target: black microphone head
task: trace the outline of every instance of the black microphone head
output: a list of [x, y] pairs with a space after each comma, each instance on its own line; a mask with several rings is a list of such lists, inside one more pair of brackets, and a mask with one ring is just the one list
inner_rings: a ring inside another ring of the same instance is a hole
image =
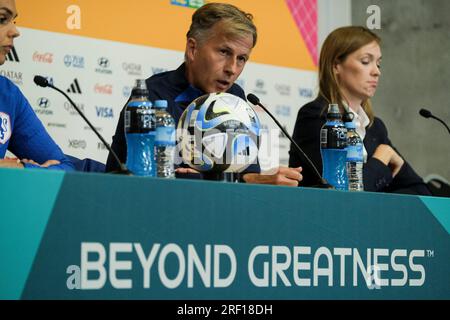
[[424, 117], [426, 118], [430, 118], [432, 115], [433, 114], [429, 111], [425, 109], [420, 109], [419, 114]]
[[44, 77], [37, 75], [34, 78], [34, 83], [39, 86], [43, 87], [47, 87], [49, 85], [48, 80]]
[[247, 95], [247, 100], [253, 104], [254, 105], [258, 105], [260, 102], [259, 98], [253, 94], [251, 93]]

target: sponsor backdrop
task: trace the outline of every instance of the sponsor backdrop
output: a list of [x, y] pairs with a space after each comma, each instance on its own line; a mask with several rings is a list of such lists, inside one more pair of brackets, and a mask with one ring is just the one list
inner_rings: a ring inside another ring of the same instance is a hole
[[[219, 183], [185, 180], [149, 179], [108, 175], [0, 169], [0, 179], [7, 187], [0, 195], [3, 212], [15, 212], [4, 216], [0, 225], [0, 299], [402, 299], [450, 299], [450, 237], [450, 199], [444, 198], [365, 193], [352, 193], [329, 190]], [[41, 193], [34, 192], [37, 185], [45, 185]], [[357, 210], [347, 210], [350, 201]]]
[[[8, 56], [7, 61], [0, 69], [0, 74], [9, 78], [19, 86], [50, 133], [65, 153], [81, 158], [91, 158], [102, 162], [106, 162], [107, 152], [101, 143], [63, 96], [53, 90], [36, 87], [32, 81], [35, 75], [44, 75], [56, 86], [66, 91], [110, 144], [114, 133], [120, 111], [128, 98], [135, 80], [178, 67], [183, 61], [185, 37], [194, 10], [209, 1], [134, 0], [128, 1], [125, 8], [122, 3], [103, 0], [90, 1], [86, 0], [31, 1], [16, 0], [19, 13], [18, 25], [21, 32], [14, 49]], [[253, 92], [267, 105], [285, 127], [292, 134], [298, 108], [314, 97], [316, 91], [317, 35], [317, 0], [287, 0], [255, 1], [228, 1], [253, 14], [259, 33], [259, 39], [250, 61], [238, 81], [247, 93]], [[289, 144], [288, 138], [279, 135], [279, 139], [265, 140], [274, 152], [265, 155], [261, 162], [264, 169], [276, 165], [278, 160], [287, 165]], [[276, 128], [270, 119], [257, 109], [264, 128]]]

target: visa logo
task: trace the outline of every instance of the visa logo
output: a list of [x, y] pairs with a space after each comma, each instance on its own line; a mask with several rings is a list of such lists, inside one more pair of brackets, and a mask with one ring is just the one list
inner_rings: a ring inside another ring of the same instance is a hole
[[152, 67], [152, 69], [153, 75], [161, 73], [167, 71], [167, 69], [163, 68], [156, 67]]
[[106, 118], [112, 118], [114, 117], [113, 113], [113, 109], [108, 107], [96, 107], [96, 111], [97, 117]]
[[299, 93], [300, 97], [308, 98], [312, 98], [313, 96], [313, 90], [308, 88], [299, 88]]

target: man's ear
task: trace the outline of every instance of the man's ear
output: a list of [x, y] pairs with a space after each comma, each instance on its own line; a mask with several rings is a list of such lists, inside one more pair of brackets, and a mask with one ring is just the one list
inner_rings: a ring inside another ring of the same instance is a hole
[[192, 61], [194, 59], [198, 43], [197, 42], [194, 38], [188, 38], [186, 44], [186, 58], [190, 61]]

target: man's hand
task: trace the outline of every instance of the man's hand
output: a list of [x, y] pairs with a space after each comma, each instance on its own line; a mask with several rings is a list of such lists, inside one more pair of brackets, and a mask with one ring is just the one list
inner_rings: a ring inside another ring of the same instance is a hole
[[21, 160], [16, 158], [10, 158], [8, 157], [4, 159], [0, 159], [0, 168], [24, 168], [23, 164], [19, 161]]
[[57, 165], [61, 163], [60, 162], [56, 160], [47, 160], [45, 163], [41, 164], [38, 163], [32, 160], [26, 159], [22, 159], [22, 162], [25, 163], [36, 165], [41, 167], [46, 168], [53, 165]]
[[0, 167], [9, 168], [24, 168], [24, 167], [23, 163], [27, 163], [39, 166], [45, 168], [50, 167], [48, 166], [56, 165], [60, 164], [60, 162], [56, 160], [49, 160], [42, 164], [40, 164], [32, 160], [27, 159], [23, 159], [21, 160], [17, 158], [7, 158], [3, 159], [0, 159]]
[[274, 174], [263, 174], [249, 173], [244, 175], [243, 178], [246, 183], [263, 184], [281, 185], [288, 186], [298, 186], [303, 177], [301, 174], [302, 169], [301, 167], [295, 168], [280, 167], [276, 168]]
[[391, 169], [392, 173], [392, 176], [395, 177], [398, 173], [402, 167], [404, 163], [404, 161], [400, 156], [391, 146], [384, 144], [380, 144], [375, 151], [373, 157], [381, 161], [382, 162]]
[[179, 174], [188, 174], [190, 173], [199, 174], [200, 172], [194, 169], [190, 168], [180, 168], [182, 167], [175, 169], [175, 172]]

